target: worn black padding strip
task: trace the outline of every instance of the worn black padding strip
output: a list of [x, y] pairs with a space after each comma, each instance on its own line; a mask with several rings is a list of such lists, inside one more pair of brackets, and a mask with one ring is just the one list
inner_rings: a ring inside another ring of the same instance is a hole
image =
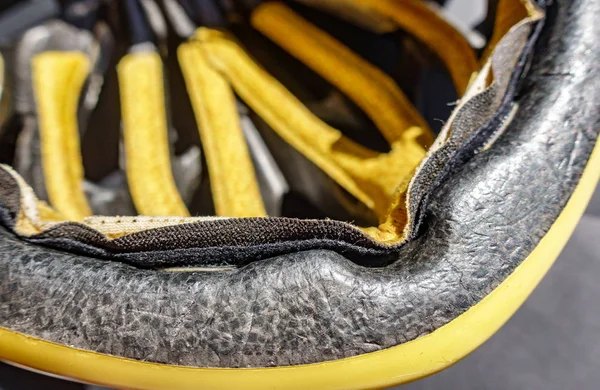
[[[506, 92], [499, 109], [481, 128], [471, 134], [467, 134], [466, 140], [462, 140], [458, 146], [449, 142], [441, 148], [448, 150], [433, 156], [427, 163], [431, 168], [431, 172], [427, 172], [418, 179], [414, 186], [416, 190], [411, 193], [409, 211], [412, 225], [409, 230], [410, 234], [409, 239], [414, 239], [419, 233], [425, 212], [435, 189], [457, 169], [461, 167], [470, 159], [484, 148], [495, 136], [498, 131], [503, 128], [503, 123], [508, 117], [514, 106], [515, 97], [521, 89], [530, 66], [534, 51], [535, 45], [545, 23], [545, 18], [537, 23], [529, 40], [519, 60], [516, 65]], [[545, 12], [547, 7], [547, 0], [537, 0], [538, 7]]]
[[549, 10], [548, 22], [542, 33], [530, 74], [519, 99], [520, 111], [492, 148], [476, 155], [435, 190], [424, 218], [423, 233], [399, 250], [395, 263], [383, 268], [364, 268], [333, 251], [311, 250], [270, 258], [231, 271], [178, 273], [142, 269], [121, 263], [59, 251], [27, 243], [0, 227], [0, 326], [64, 345], [143, 361], [202, 367], [251, 367], [282, 366], [333, 360], [391, 347], [427, 334], [456, 318], [496, 288], [534, 249], [562, 211], [579, 180], [600, 132], [600, 51], [596, 50], [600, 4], [595, 0], [558, 0]]

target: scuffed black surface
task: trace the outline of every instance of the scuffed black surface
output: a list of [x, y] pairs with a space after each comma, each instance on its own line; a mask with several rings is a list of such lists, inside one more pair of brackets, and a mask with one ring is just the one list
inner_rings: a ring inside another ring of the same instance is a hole
[[600, 382], [600, 340], [597, 336], [600, 332], [600, 307], [597, 303], [600, 292], [600, 286], [597, 281], [600, 274], [600, 243], [597, 238], [600, 227], [600, 219], [589, 212], [599, 205], [592, 203], [560, 257], [541, 283], [517, 313], [486, 343], [472, 354], [447, 370], [428, 378], [394, 389], [399, 390], [443, 390], [448, 389], [471, 390], [534, 390], [597, 389]]
[[58, 252], [21, 242], [2, 229], [0, 235], [0, 325], [52, 341], [101, 352], [143, 360], [193, 366], [243, 367], [297, 364], [337, 359], [396, 345], [428, 333], [459, 315], [498, 285], [537, 244], [561, 210], [579, 179], [599, 131], [600, 52], [595, 49], [600, 3], [594, 0], [563, 0], [550, 8], [548, 21], [516, 118], [490, 151], [479, 154], [436, 191], [427, 214], [424, 235], [407, 245], [395, 265], [380, 269], [362, 268], [331, 251], [308, 251], [264, 260], [233, 271], [213, 273], [171, 273], [137, 269], [128, 265]]

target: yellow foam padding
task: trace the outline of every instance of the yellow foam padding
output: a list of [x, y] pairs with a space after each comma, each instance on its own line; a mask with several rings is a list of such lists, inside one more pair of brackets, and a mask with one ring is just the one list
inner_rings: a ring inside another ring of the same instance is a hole
[[350, 193], [374, 211], [381, 217], [385, 217], [391, 200], [399, 185], [412, 175], [415, 168], [425, 155], [428, 144], [423, 142], [429, 138], [428, 131], [418, 126], [414, 126], [404, 130], [392, 145], [389, 153], [381, 154], [364, 147], [343, 136], [340, 131], [329, 126], [317, 117], [280, 83], [263, 69], [228, 35], [218, 31], [206, 29], [199, 29], [196, 35], [197, 47], [214, 68], [225, 76], [240, 97], [287, 142], [318, 166]]
[[342, 359], [312, 364], [282, 367], [256, 368], [195, 368], [145, 362], [92, 352], [50, 342], [0, 327], [0, 359], [27, 367], [56, 375], [110, 387], [151, 390], [168, 389], [181, 390], [202, 388], [215, 390], [236, 389], [271, 389], [292, 390], [296, 389], [351, 390], [387, 388], [416, 380], [450, 367], [485, 342], [513, 315], [542, 279], [567, 242], [591, 198], [600, 176], [600, 143], [597, 143], [580, 180], [564, 209], [537, 246], [509, 276], [479, 302], [451, 321], [427, 335], [405, 343], [379, 351]]
[[45, 52], [35, 56], [32, 61], [33, 82], [41, 144], [41, 151], [45, 185], [50, 202], [54, 208], [67, 219], [78, 221], [92, 214], [82, 187], [84, 176], [80, 145], [77, 113], [81, 92], [91, 67], [91, 62], [87, 55], [80, 52]]
[[[476, 55], [467, 40], [434, 9], [421, 0], [346, 0], [334, 2], [338, 8], [345, 7], [345, 14], [352, 14], [356, 16], [352, 19], [360, 18], [362, 14], [366, 18], [372, 18], [376, 15], [385, 20], [390, 20], [403, 30], [417, 38], [437, 54], [449, 71], [456, 89], [460, 97], [464, 93], [474, 72], [478, 71], [478, 64]], [[317, 0], [312, 3], [324, 2], [324, 0]]]
[[58, 223], [62, 222], [66, 219], [54, 209], [45, 202], [41, 200], [37, 200], [37, 207], [39, 215], [40, 220], [44, 223]]
[[176, 187], [171, 168], [167, 121], [165, 103], [162, 61], [158, 53], [152, 52], [138, 52], [125, 55], [118, 65], [118, 72], [122, 111], [123, 131], [126, 159], [126, 172], [130, 191], [137, 211], [142, 215], [161, 216], [189, 216], [189, 213]]
[[267, 2], [258, 7], [253, 13], [251, 20], [254, 27], [285, 50], [331, 83], [358, 105], [369, 117], [388, 141], [393, 142], [400, 137], [404, 130], [413, 126], [419, 126], [424, 129], [428, 129], [428, 125], [397, 85], [395, 81], [375, 66], [362, 58], [333, 37], [301, 17], [283, 3], [275, 2]]
[[196, 42], [180, 44], [178, 56], [198, 125], [209, 172], [214, 205], [218, 216], [239, 217], [258, 217], [267, 216], [250, 155], [242, 130], [233, 91], [225, 78], [210, 65]]

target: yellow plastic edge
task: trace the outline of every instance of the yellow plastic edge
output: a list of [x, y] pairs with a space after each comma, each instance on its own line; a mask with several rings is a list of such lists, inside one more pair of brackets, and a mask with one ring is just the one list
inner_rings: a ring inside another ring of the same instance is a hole
[[133, 201], [138, 212], [143, 215], [160, 216], [189, 216], [189, 213], [178, 191], [172, 174], [169, 148], [168, 131], [163, 82], [162, 60], [157, 52], [136, 52], [128, 54], [121, 59], [117, 67], [120, 91], [127, 178]]
[[482, 300], [457, 318], [428, 335], [395, 347], [350, 358], [314, 364], [284, 367], [248, 369], [212, 368], [191, 368], [143, 362], [81, 350], [45, 341], [0, 327], [0, 359], [48, 373], [112, 387], [138, 389], [230, 389], [234, 388], [257, 389], [304, 389], [308, 388], [331, 389], [357, 389], [382, 388], [412, 381], [432, 374], [450, 366], [464, 357], [484, 342], [500, 328], [521, 305], [543, 277], [563, 248], [581, 217], [600, 177], [600, 142], [597, 142], [579, 183], [562, 212], [535, 249], [510, 276]]

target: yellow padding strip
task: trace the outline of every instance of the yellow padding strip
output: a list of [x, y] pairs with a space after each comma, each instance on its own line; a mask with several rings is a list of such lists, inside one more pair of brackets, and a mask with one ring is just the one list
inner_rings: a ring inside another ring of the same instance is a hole
[[189, 212], [179, 194], [172, 176], [164, 93], [162, 62], [160, 56], [154, 52], [139, 52], [126, 55], [119, 63], [118, 70], [121, 100], [124, 139], [126, 158], [126, 170], [129, 186], [136, 209], [141, 215], [166, 216], [189, 216]]
[[45, 52], [34, 57], [32, 62], [34, 91], [37, 107], [41, 145], [42, 160], [45, 184], [51, 204], [67, 219], [78, 221], [92, 214], [82, 187], [84, 177], [77, 119], [78, 105], [82, 89], [91, 67], [90, 60], [85, 54], [78, 52]]
[[421, 140], [428, 139], [429, 133], [417, 126], [406, 129], [392, 145], [392, 151], [387, 154], [380, 154], [364, 147], [343, 136], [340, 131], [327, 125], [306, 108], [296, 97], [252, 60], [240, 46], [226, 35], [217, 31], [205, 29], [199, 29], [196, 35], [198, 47], [214, 67], [226, 77], [243, 100], [260, 116], [285, 140], [318, 166], [349, 192], [383, 218], [386, 214], [396, 189], [411, 176], [414, 169], [425, 155], [427, 144]]
[[230, 86], [223, 76], [212, 68], [205, 58], [197, 42], [183, 43], [178, 50], [178, 56], [186, 82], [187, 88], [196, 117], [209, 171], [213, 199], [217, 215], [232, 217], [260, 217], [266, 214], [252, 162], [241, 127], [234, 94]]
[[268, 2], [258, 7], [252, 15], [252, 23], [254, 27], [339, 89], [364, 110], [389, 142], [393, 142], [398, 139], [404, 130], [412, 126], [418, 126], [428, 130], [428, 125], [399, 88], [393, 79], [349, 49], [337, 40], [301, 17], [284, 4], [276, 2]]
[[452, 26], [445, 21], [443, 17], [421, 0], [346, 0], [339, 3], [338, 7], [347, 6], [347, 13], [364, 14], [366, 18], [372, 18], [374, 14], [395, 22], [400, 28], [419, 39], [438, 55], [448, 69], [460, 97], [465, 92], [473, 73], [477, 71], [478, 65], [476, 55], [467, 40]]

